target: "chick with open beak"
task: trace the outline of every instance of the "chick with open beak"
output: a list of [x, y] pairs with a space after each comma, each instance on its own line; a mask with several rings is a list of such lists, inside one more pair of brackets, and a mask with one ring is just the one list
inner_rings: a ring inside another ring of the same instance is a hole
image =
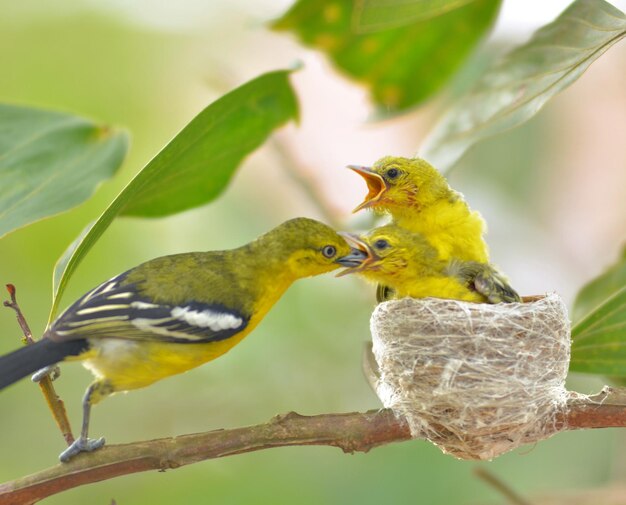
[[406, 297], [421, 298], [431, 297], [481, 303], [520, 302], [520, 297], [511, 287], [506, 279], [491, 265], [473, 261], [449, 260], [442, 260], [437, 250], [423, 235], [411, 232], [394, 224], [390, 224], [373, 230], [362, 236], [341, 232], [340, 234], [353, 249], [362, 251], [363, 257], [355, 265], [340, 272], [338, 276], [356, 273], [373, 282], [390, 287], [393, 291], [393, 297], [398, 298]]
[[353, 250], [356, 250], [362, 252], [360, 258], [347, 268], [336, 274], [336, 277], [340, 277], [346, 275], [354, 273], [360, 273], [374, 267], [373, 263], [375, 263], [379, 259], [369, 245], [358, 235], [345, 232], [338, 232], [339, 235], [343, 237]]
[[442, 259], [455, 259], [467, 261], [489, 262], [488, 249], [483, 237], [485, 226], [479, 213], [471, 210], [461, 194], [452, 189], [443, 175], [423, 159], [387, 156], [378, 160], [371, 166], [349, 165], [348, 167], [362, 177], [367, 184], [368, 192], [363, 202], [355, 208], [354, 212], [365, 208], [390, 215], [393, 223], [425, 237], [437, 250]]
[[381, 198], [388, 188], [387, 183], [384, 178], [370, 167], [358, 165], [348, 165], [347, 168], [351, 169], [361, 176], [367, 184], [368, 192], [362, 203], [357, 206], [352, 212], [355, 213], [366, 208], [371, 208], [381, 204]]

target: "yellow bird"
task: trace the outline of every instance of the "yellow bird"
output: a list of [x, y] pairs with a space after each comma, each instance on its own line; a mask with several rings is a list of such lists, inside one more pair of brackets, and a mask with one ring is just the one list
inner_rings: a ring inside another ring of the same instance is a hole
[[[354, 211], [369, 207], [378, 212], [389, 213], [392, 217], [392, 223], [422, 235], [436, 250], [441, 260], [472, 261], [484, 265], [484, 277], [492, 270], [494, 276], [500, 276], [489, 282], [500, 283], [501, 276], [493, 266], [489, 266], [489, 256], [488, 247], [484, 239], [486, 228], [484, 221], [478, 212], [471, 210], [461, 194], [451, 188], [443, 175], [423, 159], [388, 156], [380, 159], [371, 167], [350, 165], [349, 167], [365, 179], [369, 191], [364, 200]], [[377, 290], [377, 301], [382, 301], [392, 296], [388, 287], [381, 284]]]
[[[189, 370], [224, 354], [250, 333], [292, 283], [298, 279], [328, 272], [343, 266], [355, 266], [365, 253], [353, 249], [330, 227], [311, 219], [297, 218], [286, 222], [250, 243], [234, 250], [187, 253], [155, 258], [101, 284], [80, 298], [52, 323], [39, 341], [0, 358], [0, 389], [35, 371], [64, 360], [82, 360], [97, 378], [87, 389], [83, 402], [83, 423], [80, 437], [59, 456], [64, 462], [83, 451], [92, 451], [104, 445], [104, 438], [88, 439], [89, 418], [92, 405], [117, 392], [145, 387], [163, 378]], [[45, 368], [35, 375], [41, 377], [47, 373]]]
[[365, 179], [369, 191], [364, 200], [353, 212], [366, 208], [390, 214], [394, 223], [411, 231], [423, 235], [437, 251], [441, 260], [454, 259], [487, 263], [489, 259], [488, 247], [484, 240], [485, 224], [479, 213], [471, 210], [461, 195], [450, 187], [444, 176], [423, 159], [388, 156], [380, 159], [372, 167], [349, 165], [349, 167]]
[[490, 264], [456, 259], [442, 259], [437, 251], [423, 235], [412, 232], [394, 224], [390, 224], [373, 230], [364, 236], [341, 233], [353, 247], [361, 249], [367, 255], [355, 266], [342, 271], [339, 275], [358, 273], [371, 281], [389, 286], [393, 291], [396, 298], [408, 297], [419, 298], [431, 297], [481, 303], [520, 302], [520, 297], [504, 278]]

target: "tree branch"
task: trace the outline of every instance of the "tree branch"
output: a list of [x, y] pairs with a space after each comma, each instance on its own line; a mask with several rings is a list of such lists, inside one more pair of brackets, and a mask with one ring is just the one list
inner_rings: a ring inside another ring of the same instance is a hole
[[[267, 423], [248, 427], [208, 432], [120, 445], [107, 446], [93, 453], [80, 455], [70, 462], [0, 485], [0, 505], [20, 505], [31, 504], [48, 496], [82, 485], [142, 471], [171, 469], [205, 460], [277, 447], [305, 445], [326, 445], [340, 448], [345, 452], [366, 452], [377, 446], [411, 439], [409, 427], [405, 422], [396, 418], [389, 409], [362, 413], [330, 414], [305, 417], [295, 413], [278, 416]], [[626, 427], [626, 392], [605, 388], [600, 394], [590, 397], [582, 396], [569, 401], [567, 410], [557, 419], [559, 431], [589, 428]]]
[[56, 493], [85, 484], [141, 471], [171, 469], [207, 459], [217, 458], [275, 447], [299, 445], [327, 445], [341, 448], [345, 452], [365, 452], [376, 446], [411, 438], [407, 424], [397, 421], [389, 409], [364, 413], [332, 414], [307, 417], [292, 413], [275, 417], [267, 423], [249, 427], [209, 432], [121, 445], [107, 446], [93, 453], [80, 455], [68, 463], [59, 465], [26, 477], [0, 485], [0, 505], [30, 504]]

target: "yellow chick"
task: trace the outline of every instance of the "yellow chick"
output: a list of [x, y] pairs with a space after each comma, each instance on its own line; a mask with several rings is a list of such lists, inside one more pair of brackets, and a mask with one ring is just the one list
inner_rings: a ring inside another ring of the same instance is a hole
[[365, 252], [367, 256], [358, 261], [358, 265], [346, 269], [338, 275], [357, 273], [371, 281], [389, 286], [393, 290], [395, 298], [409, 297], [418, 298], [432, 297], [482, 303], [520, 302], [521, 298], [502, 276], [488, 263], [455, 259], [442, 260], [437, 251], [423, 235], [412, 232], [394, 224], [376, 228], [364, 236], [342, 233], [350, 245]]
[[442, 260], [453, 259], [485, 263], [489, 261], [488, 247], [483, 238], [485, 231], [485, 224], [479, 213], [470, 209], [461, 194], [451, 189], [444, 176], [423, 159], [388, 156], [380, 159], [372, 167], [349, 165], [348, 167], [356, 172], [365, 179], [369, 191], [363, 202], [353, 212], [366, 208], [391, 214], [394, 223], [409, 230], [423, 235], [436, 250]]

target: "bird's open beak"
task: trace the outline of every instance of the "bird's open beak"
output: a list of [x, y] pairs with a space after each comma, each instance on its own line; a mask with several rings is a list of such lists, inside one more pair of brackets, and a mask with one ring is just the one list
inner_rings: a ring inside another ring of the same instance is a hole
[[339, 277], [353, 273], [357, 273], [367, 268], [370, 263], [379, 259], [372, 250], [369, 245], [362, 241], [358, 235], [342, 232], [338, 232], [348, 243], [352, 247], [353, 251], [357, 251], [359, 254], [358, 260], [349, 265], [343, 265], [349, 267], [335, 275]]
[[355, 208], [352, 212], [355, 213], [359, 210], [373, 206], [377, 202], [379, 201], [383, 194], [387, 189], [387, 185], [383, 177], [372, 171], [371, 167], [355, 165], [348, 165], [347, 168], [351, 169], [364, 178], [367, 184], [368, 192], [363, 202]]
[[[361, 249], [352, 247], [350, 253], [344, 256], [338, 258], [334, 261], [342, 266], [350, 268], [354, 267], [358, 267], [367, 257], [367, 253]], [[342, 232], [341, 235], [345, 237]]]

